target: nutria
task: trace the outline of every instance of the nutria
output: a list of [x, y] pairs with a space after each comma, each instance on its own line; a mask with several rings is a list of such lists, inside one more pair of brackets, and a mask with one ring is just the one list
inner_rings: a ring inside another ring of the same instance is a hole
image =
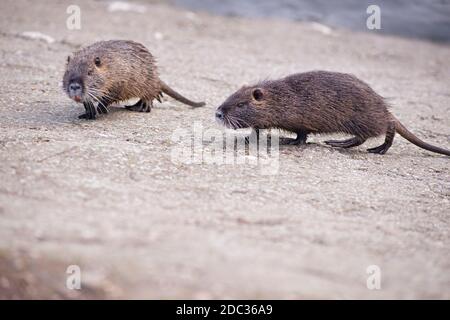
[[68, 57], [67, 65], [63, 80], [63, 86], [69, 97], [78, 102], [82, 102], [86, 110], [85, 114], [79, 116], [79, 118], [96, 119], [96, 109], [93, 103], [97, 103], [97, 113], [107, 113], [110, 104], [134, 98], [140, 99], [137, 103], [131, 106], [126, 106], [127, 109], [140, 112], [151, 112], [152, 100], [156, 99], [161, 102], [162, 92], [185, 104], [195, 107], [202, 107], [204, 102], [194, 102], [182, 96], [159, 79], [154, 57], [143, 45], [132, 41], [116, 40], [97, 42], [74, 53], [73, 57]]
[[309, 134], [345, 133], [354, 136], [350, 139], [324, 141], [329, 145], [335, 147], [349, 148], [361, 145], [369, 138], [385, 135], [385, 142], [379, 146], [367, 150], [372, 153], [384, 154], [391, 146], [396, 132], [412, 143], [426, 150], [450, 156], [450, 151], [426, 143], [418, 138], [404, 127], [388, 110], [388, 105], [383, 97], [374, 92], [371, 87], [351, 74], [321, 71], [303, 72], [277, 80], [269, 81], [263, 81], [253, 86], [245, 86], [230, 96], [216, 111], [216, 119], [226, 126], [234, 129], [251, 127], [257, 130], [262, 129], [277, 128], [298, 134], [295, 139], [281, 139], [280, 144], [305, 144]]

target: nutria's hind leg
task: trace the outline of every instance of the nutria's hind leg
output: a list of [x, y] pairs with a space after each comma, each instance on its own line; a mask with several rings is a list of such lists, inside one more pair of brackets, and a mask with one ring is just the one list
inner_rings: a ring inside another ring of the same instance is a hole
[[152, 103], [153, 102], [145, 101], [142, 99], [140, 99], [136, 104], [129, 106], [125, 106], [125, 108], [132, 111], [143, 112], [149, 112], [151, 111]]
[[151, 110], [152, 106], [153, 108], [152, 101], [148, 101], [146, 102], [145, 103], [145, 107], [143, 112], [147, 112], [147, 113], [151, 112]]
[[291, 138], [280, 138], [280, 144], [283, 145], [297, 145], [306, 144], [307, 137], [308, 133], [304, 131], [298, 131], [299, 132], [296, 132], [297, 136], [295, 139]]
[[391, 146], [393, 142], [396, 130], [395, 127], [395, 122], [389, 122], [387, 131], [386, 133], [385, 142], [381, 145], [377, 147], [373, 148], [367, 149], [368, 152], [373, 153], [381, 154], [385, 154], [387, 151]]
[[364, 143], [366, 139], [356, 136], [355, 137], [345, 140], [331, 140], [323, 141], [328, 145], [329, 145], [333, 147], [350, 148], [358, 146]]
[[126, 105], [125, 108], [131, 111], [143, 112], [140, 110], [142, 110], [143, 100], [141, 99], [138, 101], [133, 105]]
[[96, 119], [96, 112], [94, 104], [91, 102], [84, 102], [83, 104], [85, 108], [86, 113], [79, 116], [77, 117], [80, 119], [87, 119], [92, 120]]

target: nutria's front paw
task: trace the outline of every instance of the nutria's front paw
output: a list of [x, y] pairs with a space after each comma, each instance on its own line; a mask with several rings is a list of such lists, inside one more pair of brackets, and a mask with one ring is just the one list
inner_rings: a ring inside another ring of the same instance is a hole
[[96, 119], [96, 115], [91, 113], [87, 114], [89, 113], [84, 113], [86, 114], [82, 114], [78, 116], [79, 119], [94, 120]]
[[94, 120], [96, 117], [96, 109], [93, 103], [91, 102], [85, 102], [83, 104], [85, 108], [86, 113], [79, 116], [79, 119], [87, 119]]

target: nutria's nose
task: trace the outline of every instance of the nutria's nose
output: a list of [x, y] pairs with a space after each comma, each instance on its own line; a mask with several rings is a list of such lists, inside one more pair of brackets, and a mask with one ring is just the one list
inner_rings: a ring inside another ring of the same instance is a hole
[[68, 87], [68, 93], [69, 97], [73, 99], [77, 102], [80, 102], [82, 97], [83, 93], [82, 85], [78, 82], [76, 81], [74, 81], [70, 83]]
[[75, 91], [81, 90], [81, 85], [79, 83], [75, 82], [71, 83], [69, 86], [69, 90], [72, 91], [77, 92]]
[[221, 120], [223, 119], [223, 115], [222, 111], [216, 111], [215, 115], [217, 119]]

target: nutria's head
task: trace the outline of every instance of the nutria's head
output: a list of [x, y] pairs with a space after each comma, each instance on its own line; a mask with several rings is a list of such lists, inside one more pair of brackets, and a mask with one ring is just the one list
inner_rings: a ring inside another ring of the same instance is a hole
[[89, 47], [76, 52], [72, 57], [68, 56], [66, 70], [63, 79], [63, 87], [69, 97], [77, 102], [81, 102], [90, 101], [94, 102], [108, 92], [105, 89], [105, 80], [109, 65], [112, 63], [111, 59], [102, 50], [94, 49], [90, 49]]
[[253, 87], [244, 86], [228, 98], [216, 111], [216, 120], [229, 128], [235, 129], [252, 127], [257, 128], [262, 128], [266, 127], [265, 120], [267, 117], [267, 101], [269, 92], [260, 86], [251, 86]]

